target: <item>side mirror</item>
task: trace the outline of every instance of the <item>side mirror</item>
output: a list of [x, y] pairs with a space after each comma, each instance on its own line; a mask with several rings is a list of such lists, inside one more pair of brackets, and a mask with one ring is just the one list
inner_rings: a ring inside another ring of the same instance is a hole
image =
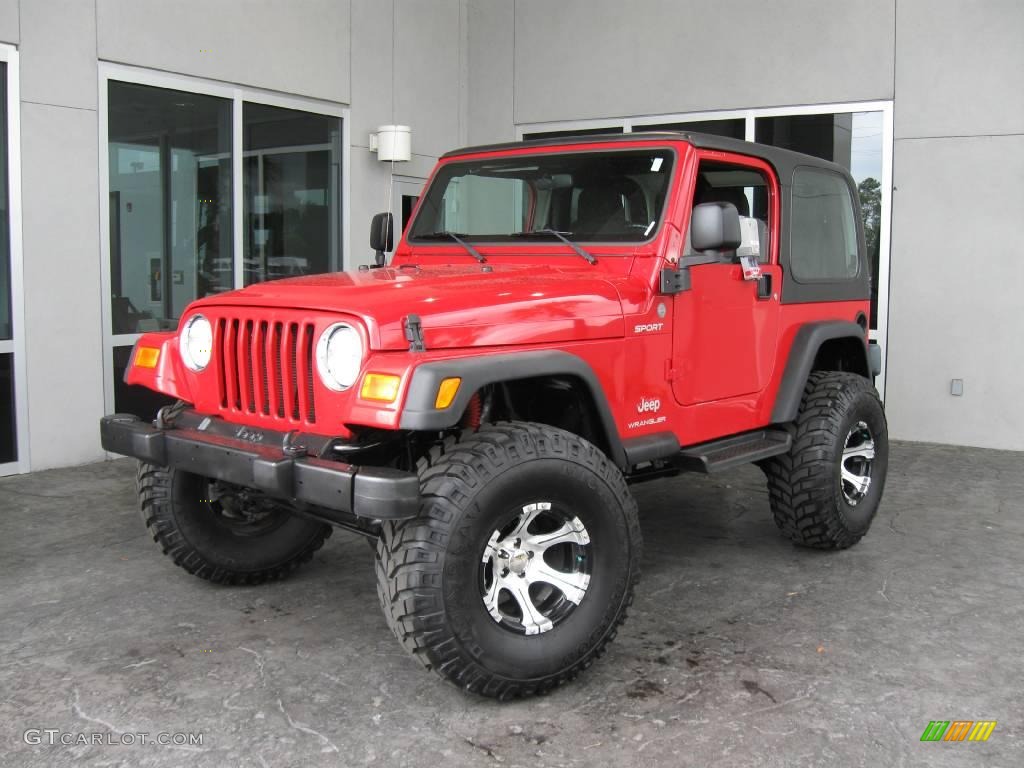
[[394, 230], [393, 215], [389, 212], [375, 214], [371, 220], [370, 233], [370, 248], [375, 251], [376, 266], [383, 266], [385, 262], [385, 252], [393, 251], [393, 234]]
[[732, 203], [722, 202], [711, 202], [696, 205], [691, 214], [690, 233], [691, 246], [694, 251], [728, 251], [737, 249], [742, 241], [740, 222], [737, 209]]

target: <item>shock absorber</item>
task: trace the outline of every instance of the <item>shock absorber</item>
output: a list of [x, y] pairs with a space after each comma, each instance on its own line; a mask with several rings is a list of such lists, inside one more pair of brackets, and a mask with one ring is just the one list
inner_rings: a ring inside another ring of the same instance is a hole
[[482, 401], [479, 393], [475, 393], [471, 398], [468, 404], [462, 420], [462, 427], [474, 430], [478, 429], [481, 423], [482, 409]]

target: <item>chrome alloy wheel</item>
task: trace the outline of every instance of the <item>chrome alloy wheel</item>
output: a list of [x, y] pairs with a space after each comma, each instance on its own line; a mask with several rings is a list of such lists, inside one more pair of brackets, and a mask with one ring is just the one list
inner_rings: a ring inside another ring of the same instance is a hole
[[590, 582], [590, 536], [580, 519], [560, 511], [548, 501], [527, 504], [505, 525], [490, 535], [481, 560], [481, 595], [487, 611], [496, 622], [513, 631], [533, 635], [549, 631], [568, 616], [584, 598]]
[[848, 504], [855, 506], [866, 496], [870, 488], [872, 467], [875, 456], [875, 445], [872, 433], [865, 422], [861, 421], [852, 427], [846, 438], [842, 455], [840, 485], [844, 496]]

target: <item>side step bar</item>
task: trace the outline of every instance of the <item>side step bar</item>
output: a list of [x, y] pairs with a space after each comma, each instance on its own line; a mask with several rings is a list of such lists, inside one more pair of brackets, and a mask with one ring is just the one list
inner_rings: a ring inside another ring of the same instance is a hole
[[784, 453], [789, 450], [792, 439], [788, 432], [776, 429], [762, 429], [683, 448], [676, 459], [679, 468], [685, 471], [697, 471], [707, 473], [717, 473]]

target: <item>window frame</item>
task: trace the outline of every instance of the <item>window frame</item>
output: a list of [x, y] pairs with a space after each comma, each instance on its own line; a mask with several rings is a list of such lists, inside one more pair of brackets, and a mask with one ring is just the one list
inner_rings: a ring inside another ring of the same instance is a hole
[[0, 43], [0, 60], [6, 64], [7, 72], [6, 92], [7, 130], [2, 139], [7, 142], [7, 183], [10, 250], [10, 304], [12, 331], [12, 339], [0, 340], [0, 354], [13, 354], [14, 413], [16, 421], [15, 432], [17, 460], [0, 464], [0, 477], [27, 472], [30, 466], [26, 357], [25, 313], [24, 308], [24, 269], [22, 235], [20, 99], [20, 80], [19, 53], [16, 47]]
[[244, 141], [243, 108], [246, 102], [308, 112], [341, 119], [341, 233], [339, 245], [340, 267], [350, 256], [351, 109], [345, 105], [304, 96], [292, 95], [256, 88], [109, 62], [99, 61], [98, 66], [98, 114], [99, 206], [103, 343], [103, 388], [105, 412], [114, 411], [114, 381], [113, 350], [117, 347], [133, 345], [143, 334], [114, 334], [112, 327], [111, 284], [111, 253], [109, 233], [109, 81], [116, 81], [211, 96], [230, 100], [232, 104], [231, 120], [232, 196], [233, 289], [244, 287]]
[[763, 266], [779, 265], [780, 259], [781, 208], [780, 204], [781, 192], [780, 185], [773, 168], [768, 162], [761, 158], [716, 150], [702, 149], [697, 152], [691, 178], [688, 182], [688, 193], [689, 207], [686, 211], [686, 229], [687, 236], [690, 227], [697, 180], [703, 164], [722, 164], [755, 171], [763, 176], [768, 197], [768, 219], [765, 223], [768, 237], [767, 258], [759, 257], [759, 263]]

